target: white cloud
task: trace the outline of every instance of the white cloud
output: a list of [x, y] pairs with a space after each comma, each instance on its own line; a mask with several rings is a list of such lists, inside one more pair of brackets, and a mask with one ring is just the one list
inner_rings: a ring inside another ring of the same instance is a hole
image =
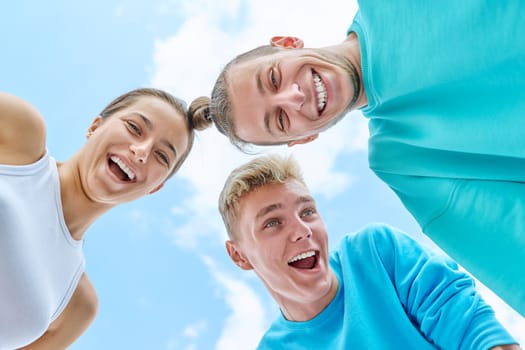
[[187, 325], [183, 331], [184, 336], [188, 338], [194, 339], [199, 337], [201, 334], [207, 330], [207, 322], [204, 320], [202, 320], [198, 322], [190, 325]]
[[213, 19], [220, 18], [224, 16], [231, 17], [235, 15], [241, 5], [241, 0], [224, 0], [219, 2], [214, 0], [183, 0], [181, 1], [172, 1], [175, 6], [183, 13], [185, 17], [195, 17], [204, 13]]
[[254, 349], [267, 326], [265, 309], [262, 302], [256, 292], [249, 285], [238, 278], [232, 276], [218, 268], [216, 263], [209, 257], [204, 256], [203, 260], [214, 278], [223, 289], [225, 294], [225, 303], [231, 308], [231, 313], [225, 320], [221, 335], [216, 344], [216, 350], [235, 350]]

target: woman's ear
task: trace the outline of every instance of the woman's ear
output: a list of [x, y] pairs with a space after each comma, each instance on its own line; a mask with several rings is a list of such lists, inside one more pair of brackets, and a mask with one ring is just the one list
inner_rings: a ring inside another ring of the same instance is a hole
[[234, 241], [230, 240], [229, 240], [225, 242], [225, 246], [228, 254], [233, 262], [239, 267], [244, 270], [252, 270], [253, 268], [249, 261], [247, 259], [244, 255], [239, 249]]
[[286, 48], [302, 48], [304, 47], [304, 43], [302, 39], [296, 37], [286, 36], [275, 36], [271, 38], [270, 43], [271, 46]]
[[93, 133], [100, 125], [102, 121], [102, 117], [101, 116], [97, 116], [93, 121], [87, 131], [87, 138], [89, 138]]
[[158, 185], [147, 194], [152, 194], [158, 191], [164, 186], [164, 182]]

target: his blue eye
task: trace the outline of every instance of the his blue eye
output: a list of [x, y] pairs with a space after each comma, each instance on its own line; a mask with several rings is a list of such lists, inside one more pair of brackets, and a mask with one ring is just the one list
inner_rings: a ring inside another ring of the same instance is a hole
[[314, 214], [315, 212], [315, 210], [311, 208], [307, 208], [309, 209], [304, 210], [302, 214], [303, 218], [305, 216], [310, 216]]
[[277, 221], [279, 220], [271, 220], [267, 222], [264, 226], [266, 228], [271, 228], [277, 226], [279, 222]]

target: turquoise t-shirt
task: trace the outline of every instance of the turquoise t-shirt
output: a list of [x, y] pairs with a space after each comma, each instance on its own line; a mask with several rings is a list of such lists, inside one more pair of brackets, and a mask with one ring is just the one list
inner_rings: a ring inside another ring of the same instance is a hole
[[264, 335], [258, 347], [259, 350], [298, 349], [401, 349], [405, 350], [464, 349], [486, 350], [499, 345], [516, 343], [503, 327], [498, 323], [490, 306], [485, 303], [475, 289], [473, 279], [457, 269], [457, 265], [445, 256], [430, 254], [409, 236], [385, 225], [370, 225], [361, 230], [345, 237], [330, 258], [330, 265], [339, 280], [339, 289], [334, 299], [320, 314], [306, 322], [290, 322], [281, 315]]
[[450, 255], [525, 317], [525, 39], [525, 1], [452, 0], [435, 2], [423, 1], [386, 1], [364, 0], [359, 3], [359, 10], [349, 30], [356, 33], [360, 41], [364, 87], [370, 104], [361, 111], [370, 119], [369, 160], [371, 169], [393, 189], [427, 235]]

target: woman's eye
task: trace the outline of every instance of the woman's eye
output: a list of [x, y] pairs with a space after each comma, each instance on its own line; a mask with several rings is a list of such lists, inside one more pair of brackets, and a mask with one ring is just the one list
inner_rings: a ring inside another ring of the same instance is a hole
[[127, 123], [128, 129], [129, 129], [134, 133], [138, 135], [141, 135], [142, 133], [140, 127], [133, 122], [129, 121], [125, 122]]
[[170, 163], [168, 156], [163, 152], [162, 151], [158, 151], [157, 154], [159, 158], [163, 163], [169, 167]]

